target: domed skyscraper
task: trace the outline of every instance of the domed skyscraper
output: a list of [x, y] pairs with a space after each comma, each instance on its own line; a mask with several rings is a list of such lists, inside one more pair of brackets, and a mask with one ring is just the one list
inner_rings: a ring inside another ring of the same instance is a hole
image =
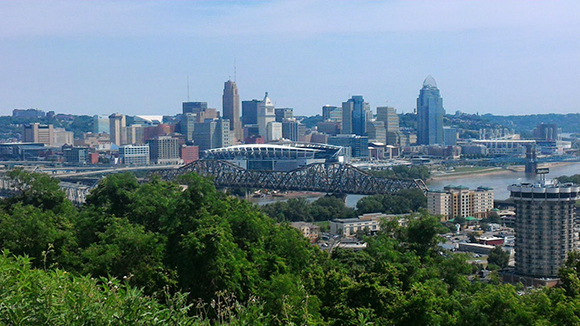
[[417, 144], [424, 145], [444, 144], [443, 119], [445, 112], [443, 106], [443, 100], [440, 95], [440, 92], [434, 79], [430, 74], [425, 79], [417, 101]]

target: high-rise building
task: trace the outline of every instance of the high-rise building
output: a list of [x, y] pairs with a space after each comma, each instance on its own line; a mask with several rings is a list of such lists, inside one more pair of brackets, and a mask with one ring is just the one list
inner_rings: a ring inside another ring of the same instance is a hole
[[296, 119], [286, 119], [282, 124], [282, 137], [289, 140], [294, 141], [299, 141], [299, 122], [296, 121]]
[[443, 128], [444, 134], [444, 144], [442, 145], [449, 146], [455, 146], [457, 142], [457, 129], [455, 128], [449, 127], [445, 127]]
[[195, 132], [193, 135], [194, 144], [198, 146], [200, 151], [207, 150], [207, 149], [231, 146], [229, 119], [215, 119], [213, 120], [208, 120], [195, 124]]
[[293, 109], [291, 108], [276, 108], [275, 111], [275, 121], [281, 123], [285, 121], [285, 119], [292, 119], [293, 117]]
[[322, 107], [322, 113], [323, 119], [324, 121], [335, 122], [342, 122], [342, 107], [333, 106], [329, 105], [326, 105]]
[[183, 114], [190, 113], [198, 113], [207, 109], [208, 109], [207, 102], [183, 102], [182, 105], [182, 112]]
[[341, 131], [341, 122], [323, 121], [317, 123], [317, 130], [328, 135], [334, 136], [340, 133]]
[[174, 137], [168, 136], [159, 136], [147, 141], [147, 143], [149, 146], [150, 161], [155, 164], [181, 164], [180, 151], [181, 145], [179, 139]]
[[126, 125], [126, 119], [125, 115], [118, 113], [114, 113], [109, 116], [110, 126], [110, 138], [112, 143], [118, 146], [127, 144]]
[[124, 145], [119, 147], [119, 156], [123, 164], [130, 165], [149, 165], [150, 161], [150, 149], [149, 145]]
[[258, 124], [258, 110], [260, 105], [262, 101], [255, 99], [248, 101], [242, 101], [242, 124], [243, 126], [248, 125]]
[[550, 184], [550, 185], [526, 183], [522, 184], [509, 186], [510, 196], [514, 201], [516, 207], [515, 238], [515, 272], [520, 275], [542, 278], [552, 278], [557, 277], [558, 271], [566, 259], [568, 253], [574, 249], [574, 229], [575, 205], [580, 189], [576, 184]]
[[463, 186], [445, 186], [443, 191], [429, 191], [427, 194], [427, 207], [431, 215], [438, 215], [442, 216], [442, 222], [457, 217], [468, 218], [466, 217], [486, 218], [493, 207], [493, 189], [484, 187], [479, 187], [475, 190], [471, 190]]
[[187, 113], [181, 116], [180, 125], [181, 134], [183, 134], [184, 135], [187, 142], [192, 142], [193, 140], [193, 136], [195, 124], [196, 123], [200, 122], [197, 114], [189, 113]]
[[267, 136], [267, 125], [271, 122], [275, 122], [275, 108], [272, 102], [268, 96], [268, 92], [266, 92], [264, 98], [261, 102], [258, 107], [257, 123], [259, 128], [259, 134], [267, 139], [266, 134]]
[[420, 145], [432, 145], [437, 144], [441, 145], [444, 143], [443, 126], [443, 117], [445, 113], [443, 106], [443, 100], [440, 95], [440, 92], [433, 77], [429, 75], [425, 79], [417, 101], [417, 143]]
[[275, 141], [282, 139], [282, 123], [276, 122], [277, 121], [272, 121], [268, 123], [266, 127], [266, 141], [270, 142]]
[[230, 135], [234, 143], [242, 140], [242, 129], [240, 117], [240, 100], [237, 86], [235, 82], [228, 80], [224, 85], [224, 89], [222, 98], [223, 104], [223, 118], [230, 120]]
[[371, 120], [367, 122], [367, 124], [366, 128], [369, 141], [370, 142], [378, 142], [384, 144], [386, 144], [387, 136], [385, 127], [383, 122], [381, 121], [375, 120]]
[[384, 122], [386, 132], [399, 132], [399, 117], [396, 111], [393, 107], [377, 107], [377, 120]]
[[109, 119], [107, 115], [94, 115], [93, 118], [93, 131], [95, 134], [104, 133], [110, 134], [110, 124]]
[[42, 125], [38, 123], [33, 123], [31, 124], [25, 124], [23, 127], [23, 134], [22, 141], [24, 142], [37, 143], [41, 143], [47, 145], [53, 145], [54, 141], [54, 130], [53, 125]]
[[127, 128], [127, 144], [138, 145], [143, 145], [145, 144], [144, 127], [138, 124], [134, 124], [128, 127]]
[[377, 107], [377, 120], [383, 122], [385, 127], [386, 137], [386, 144], [393, 145], [400, 145], [400, 136], [399, 121], [399, 117], [396, 111], [393, 107]]
[[336, 136], [332, 136], [328, 138], [328, 144], [350, 148], [350, 152], [352, 157], [369, 157], [368, 144], [368, 136], [361, 136], [350, 134], [341, 134]]
[[366, 130], [366, 124], [372, 117], [372, 112], [368, 103], [364, 101], [363, 97], [359, 95], [356, 95], [351, 97], [348, 101], [342, 103], [342, 134], [353, 134], [361, 136], [367, 135]]

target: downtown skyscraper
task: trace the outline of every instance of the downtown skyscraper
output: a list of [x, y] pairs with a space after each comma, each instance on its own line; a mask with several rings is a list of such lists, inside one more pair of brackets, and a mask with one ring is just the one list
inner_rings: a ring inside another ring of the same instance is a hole
[[366, 128], [366, 124], [372, 117], [372, 112], [370, 108], [369, 103], [364, 101], [363, 97], [359, 95], [356, 95], [351, 97], [348, 101], [342, 103], [342, 134], [353, 134], [361, 136], [367, 136]]
[[222, 98], [223, 106], [223, 118], [230, 120], [230, 126], [229, 126], [234, 143], [238, 142], [242, 140], [242, 130], [240, 116], [240, 102], [238, 90], [236, 83], [233, 81], [229, 80], [224, 83], [224, 89]]
[[443, 100], [440, 95], [440, 92], [433, 77], [429, 75], [425, 79], [417, 101], [417, 144], [424, 145], [444, 144], [443, 121], [443, 117], [445, 113], [443, 106]]

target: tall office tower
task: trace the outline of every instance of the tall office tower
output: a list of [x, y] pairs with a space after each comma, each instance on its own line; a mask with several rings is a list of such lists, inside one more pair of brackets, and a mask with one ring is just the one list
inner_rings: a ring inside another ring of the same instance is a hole
[[355, 95], [346, 102], [342, 102], [342, 134], [353, 134], [361, 136], [366, 136], [366, 122], [372, 118], [372, 112], [368, 103], [364, 101], [363, 97], [359, 95]]
[[286, 119], [282, 124], [282, 137], [289, 140], [294, 141], [299, 141], [299, 127], [300, 123], [295, 120], [297, 119]]
[[257, 122], [259, 129], [259, 134], [265, 138], [267, 134], [267, 126], [269, 122], [275, 122], [275, 108], [272, 102], [268, 96], [268, 92], [266, 92], [264, 98], [258, 107], [258, 111]]
[[213, 120], [207, 120], [203, 122], [195, 123], [195, 132], [193, 135], [194, 144], [198, 146], [200, 151], [207, 150], [207, 149], [231, 146], [230, 133], [230, 123], [228, 119], [215, 119]]
[[543, 277], [550, 278], [557, 277], [558, 271], [566, 259], [567, 253], [574, 249], [574, 231], [575, 203], [578, 198], [580, 187], [573, 184], [547, 185], [527, 183], [509, 186], [510, 198], [514, 200], [516, 208], [515, 241], [515, 270], [517, 274], [539, 278]]
[[110, 126], [110, 136], [111, 142], [118, 146], [127, 144], [126, 127], [126, 119], [125, 115], [118, 113], [114, 113], [109, 116]]
[[381, 121], [375, 120], [371, 120], [367, 122], [366, 130], [368, 135], [369, 141], [370, 142], [378, 142], [384, 144], [386, 144], [387, 136], [386, 130], [383, 122]]
[[248, 125], [253, 125], [258, 123], [258, 109], [262, 101], [255, 99], [248, 101], [242, 101], [242, 124], [243, 126]]
[[181, 145], [179, 139], [174, 137], [168, 136], [159, 136], [147, 141], [149, 147], [150, 161], [155, 164], [181, 164], [180, 149]]
[[396, 111], [393, 107], [377, 107], [377, 118], [376, 120], [384, 122], [386, 132], [399, 132], [399, 117]]
[[182, 105], [182, 112], [183, 114], [190, 113], [198, 113], [208, 109], [207, 102], [183, 102]]
[[275, 111], [275, 121], [281, 123], [285, 121], [285, 119], [292, 119], [293, 117], [293, 109], [291, 108], [276, 108]]
[[183, 115], [182, 114], [180, 124], [181, 134], [184, 135], [187, 142], [192, 142], [193, 140], [193, 135], [195, 124], [196, 123], [200, 122], [198, 119], [198, 114], [187, 113]]
[[448, 127], [444, 127], [444, 144], [442, 145], [449, 146], [455, 146], [457, 142], [457, 130], [456, 128]]
[[322, 107], [322, 113], [323, 119], [324, 121], [333, 122], [342, 122], [342, 107], [333, 106], [329, 105], [326, 105]]
[[400, 145], [400, 136], [399, 121], [399, 117], [396, 111], [393, 107], [377, 107], [377, 120], [383, 122], [385, 127], [386, 137], [386, 144], [393, 145]]
[[128, 127], [127, 128], [127, 144], [138, 145], [144, 145], [145, 143], [144, 127], [138, 124], [134, 124]]
[[38, 123], [33, 123], [31, 124], [25, 124], [23, 127], [23, 132], [22, 141], [25, 142], [38, 143], [42, 143], [46, 145], [53, 145], [54, 141], [54, 130], [53, 125], [42, 125]]
[[108, 116], [104, 115], [94, 115], [93, 118], [93, 131], [95, 134], [104, 133], [110, 134], [110, 124]]
[[230, 126], [231, 136], [234, 143], [242, 140], [242, 129], [240, 117], [240, 102], [237, 85], [234, 81], [228, 80], [224, 85], [224, 89], [222, 98], [223, 104], [223, 118], [230, 120]]
[[429, 145], [438, 144], [442, 145], [444, 143], [443, 126], [443, 117], [445, 113], [443, 106], [443, 100], [440, 95], [440, 92], [435, 81], [432, 76], [428, 75], [425, 79], [417, 101], [417, 143], [420, 145]]
[[266, 141], [269, 142], [277, 141], [281, 139], [282, 139], [282, 123], [276, 122], [277, 121], [272, 121], [268, 123], [266, 127]]

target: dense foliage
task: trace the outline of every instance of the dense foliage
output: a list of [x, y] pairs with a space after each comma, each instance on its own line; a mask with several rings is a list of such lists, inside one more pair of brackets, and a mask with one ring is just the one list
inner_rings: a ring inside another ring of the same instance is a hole
[[388, 214], [404, 214], [418, 211], [427, 207], [427, 201], [422, 191], [418, 189], [406, 189], [393, 194], [374, 195], [361, 198], [357, 203], [357, 214], [362, 214], [376, 212], [380, 212]]
[[574, 183], [580, 185], [580, 174], [575, 174], [577, 175], [567, 176], [561, 176], [557, 178], [560, 183]]
[[368, 173], [378, 177], [387, 178], [415, 179], [421, 179], [425, 181], [430, 178], [430, 172], [428, 167], [421, 165], [416, 166], [396, 165], [389, 169], [381, 170], [373, 170]]
[[156, 179], [141, 184], [130, 174], [113, 175], [103, 180], [87, 199], [87, 204], [79, 208], [72, 206], [55, 186], [57, 182], [42, 175], [16, 171], [10, 176], [21, 183], [19, 196], [0, 202], [0, 248], [7, 250], [0, 257], [0, 323], [25, 325], [48, 324], [97, 324], [116, 325], [139, 324], [187, 324], [276, 325], [283, 324], [306, 325], [574, 325], [580, 324], [580, 287], [577, 255], [571, 255], [562, 272], [563, 288], [522, 291], [514, 286], [498, 284], [497, 275], [492, 274], [491, 283], [479, 282], [463, 255], [443, 253], [436, 245], [441, 227], [437, 220], [424, 212], [407, 219], [403, 228], [397, 221], [385, 222], [380, 233], [367, 239], [368, 249], [357, 252], [335, 249], [331, 256], [308, 243], [298, 231], [283, 223], [279, 225], [250, 204], [217, 192], [210, 182], [196, 175], [189, 175], [179, 182], [188, 188]]
[[338, 218], [349, 218], [356, 217], [355, 210], [346, 206], [344, 200], [340, 198], [330, 196], [326, 196], [318, 199], [313, 202], [309, 202], [303, 198], [292, 198], [285, 202], [281, 201], [265, 205], [261, 207], [262, 211], [267, 215], [273, 218], [279, 222], [288, 221], [288, 222], [303, 221], [311, 222], [314, 221], [326, 221]]

